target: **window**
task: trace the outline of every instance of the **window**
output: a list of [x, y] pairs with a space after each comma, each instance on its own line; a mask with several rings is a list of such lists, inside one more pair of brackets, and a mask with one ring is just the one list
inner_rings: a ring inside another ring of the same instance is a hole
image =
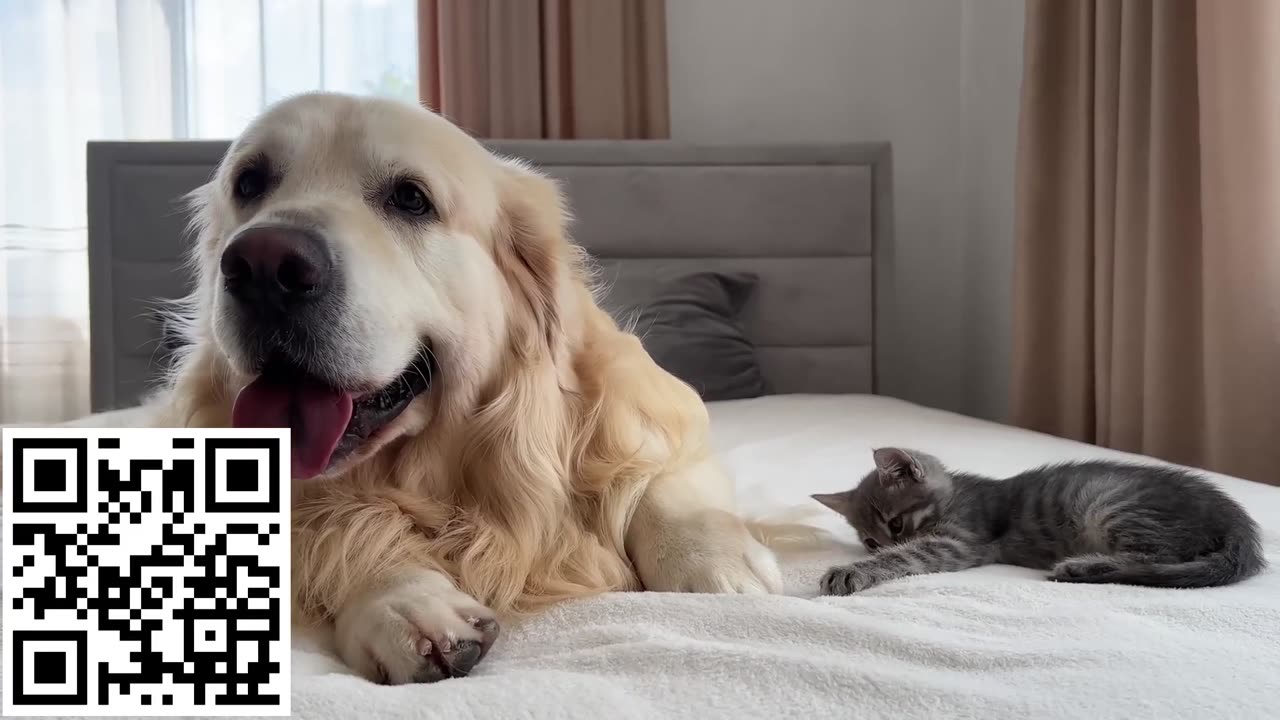
[[416, 1], [407, 0], [3, 0], [0, 11], [0, 422], [52, 422], [88, 412], [88, 307], [85, 217], [85, 142], [94, 139], [225, 139], [233, 137], [266, 105], [294, 93], [318, 89], [397, 97], [417, 101]]

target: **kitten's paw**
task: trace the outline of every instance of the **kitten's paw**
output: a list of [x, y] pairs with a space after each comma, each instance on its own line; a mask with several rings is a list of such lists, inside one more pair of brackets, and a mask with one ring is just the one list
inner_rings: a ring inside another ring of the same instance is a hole
[[820, 592], [824, 595], [844, 596], [865, 590], [875, 584], [872, 575], [856, 565], [833, 567], [824, 575], [820, 582]]
[[1119, 570], [1119, 566], [1114, 559], [1104, 555], [1083, 555], [1064, 559], [1054, 566], [1049, 576], [1050, 580], [1060, 582], [1094, 582]]
[[448, 578], [437, 572], [425, 569], [353, 602], [339, 614], [335, 624], [335, 638], [340, 657], [352, 668], [368, 679], [385, 684], [432, 682], [447, 678], [465, 676], [486, 654], [498, 636], [499, 626], [492, 613], [468, 595], [456, 589]]

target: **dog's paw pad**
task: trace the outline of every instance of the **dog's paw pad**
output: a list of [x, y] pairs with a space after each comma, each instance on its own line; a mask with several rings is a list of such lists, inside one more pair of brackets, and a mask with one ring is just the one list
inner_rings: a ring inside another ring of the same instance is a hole
[[425, 576], [430, 582], [423, 580], [406, 582], [359, 600], [338, 616], [335, 631], [339, 654], [348, 664], [370, 680], [387, 684], [436, 681], [468, 675], [485, 656], [498, 637], [500, 630], [497, 620], [471, 597], [455, 589], [442, 577]]
[[422, 662], [414, 676], [414, 682], [435, 682], [440, 680], [467, 676], [486, 654], [492, 642], [469, 640], [453, 641], [445, 638], [436, 643], [425, 637], [418, 642], [419, 653], [423, 656]]

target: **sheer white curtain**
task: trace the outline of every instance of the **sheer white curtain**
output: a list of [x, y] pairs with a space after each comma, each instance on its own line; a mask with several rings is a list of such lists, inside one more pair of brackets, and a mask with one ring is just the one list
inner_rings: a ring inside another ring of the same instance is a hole
[[394, 96], [417, 101], [416, 0], [0, 0], [0, 422], [53, 422], [88, 412], [88, 315], [86, 236], [85, 142], [94, 139], [230, 138], [267, 104], [296, 92], [319, 89]]

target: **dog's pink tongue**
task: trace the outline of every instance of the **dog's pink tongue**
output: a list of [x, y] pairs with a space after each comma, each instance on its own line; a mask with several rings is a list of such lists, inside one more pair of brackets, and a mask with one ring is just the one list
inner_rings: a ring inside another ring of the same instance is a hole
[[353, 412], [353, 400], [349, 393], [309, 380], [294, 383], [260, 377], [241, 390], [234, 404], [232, 416], [232, 427], [291, 428], [292, 476], [304, 480], [322, 473], [349, 423]]

